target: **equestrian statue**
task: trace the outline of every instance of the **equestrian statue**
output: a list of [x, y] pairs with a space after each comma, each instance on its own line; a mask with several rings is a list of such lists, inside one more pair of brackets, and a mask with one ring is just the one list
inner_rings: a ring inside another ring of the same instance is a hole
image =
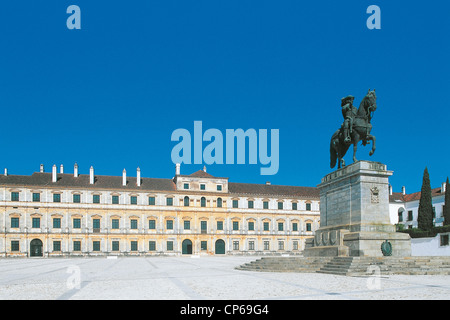
[[372, 128], [371, 121], [373, 114], [377, 107], [375, 89], [372, 92], [369, 88], [367, 95], [363, 98], [358, 109], [353, 106], [354, 97], [350, 95], [341, 99], [342, 114], [344, 118], [344, 121], [340, 129], [337, 130], [332, 136], [330, 144], [330, 167], [334, 168], [337, 161], [338, 169], [346, 165], [343, 158], [348, 150], [351, 144], [353, 144], [353, 161], [356, 162], [356, 158], [357, 144], [361, 141], [364, 146], [368, 143], [369, 140], [372, 141], [372, 148], [369, 154], [371, 156], [375, 151], [376, 147], [375, 143], [376, 141], [375, 136], [370, 134]]

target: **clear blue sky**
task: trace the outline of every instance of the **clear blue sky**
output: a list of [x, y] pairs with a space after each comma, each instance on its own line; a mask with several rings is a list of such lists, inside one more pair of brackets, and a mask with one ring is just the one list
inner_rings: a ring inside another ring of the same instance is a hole
[[[429, 169], [432, 187], [437, 187], [449, 176], [450, 64], [450, 5], [448, 1], [278, 1], [214, 0], [152, 1], [21, 0], [4, 2], [0, 8], [1, 49], [0, 54], [1, 157], [0, 167], [7, 167], [10, 174], [32, 174], [42, 162], [48, 172], [53, 164], [64, 164], [67, 172], [73, 172], [73, 163], [78, 162], [81, 174], [87, 174], [92, 164], [97, 174], [120, 175], [124, 167], [134, 177], [136, 167], [141, 167], [143, 177], [170, 178], [175, 174], [170, 152], [176, 143], [170, 141], [171, 132], [180, 127], [193, 132], [193, 121], [202, 121], [204, 130], [215, 127], [225, 133], [225, 129], [280, 129], [280, 169], [275, 176], [260, 176], [260, 165], [210, 165], [207, 171], [213, 175], [229, 177], [230, 181], [308, 186], [316, 186], [324, 175], [332, 171], [329, 167], [329, 144], [331, 135], [342, 123], [340, 99], [349, 94], [354, 95], [357, 107], [369, 88], [376, 88], [378, 108], [372, 121], [377, 147], [375, 154], [369, 158], [370, 146], [358, 147], [358, 159], [384, 162], [394, 173], [390, 180], [396, 192], [405, 184], [408, 192], [420, 191], [424, 167]], [[81, 30], [68, 30], [66, 8], [73, 3], [81, 8]], [[366, 8], [373, 3], [381, 8], [381, 30], [368, 30]], [[201, 169], [203, 165], [182, 165], [181, 170], [184, 175]], [[351, 151], [346, 157], [347, 163], [351, 162]]]

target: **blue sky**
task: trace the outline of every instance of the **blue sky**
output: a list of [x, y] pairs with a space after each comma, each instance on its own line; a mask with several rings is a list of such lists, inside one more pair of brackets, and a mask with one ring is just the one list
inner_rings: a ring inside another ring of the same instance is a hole
[[[332, 171], [329, 166], [329, 144], [331, 135], [342, 123], [340, 98], [352, 94], [357, 107], [369, 88], [376, 88], [378, 108], [372, 121], [377, 147], [375, 154], [369, 158], [370, 146], [359, 146], [357, 159], [384, 162], [394, 173], [390, 180], [396, 192], [405, 184], [407, 192], [420, 191], [424, 167], [428, 166], [432, 187], [437, 187], [450, 175], [448, 146], [450, 110], [449, 98], [450, 44], [450, 4], [446, 1], [258, 1], [211, 0], [159, 1], [96, 1], [72, 0], [18, 1], [3, 3], [0, 9], [1, 50], [0, 58], [0, 92], [2, 152], [0, 166], [7, 167], [10, 174], [32, 174], [43, 162], [48, 172], [53, 164], [64, 164], [66, 172], [72, 172], [76, 161], [82, 174], [87, 174], [92, 164], [97, 174], [120, 175], [124, 167], [132, 176], [139, 165], [144, 177], [172, 178], [175, 169], [170, 153], [176, 143], [169, 139], [176, 128], [185, 128], [193, 133], [194, 121], [202, 121], [203, 129], [216, 128], [225, 133], [225, 129], [280, 129], [279, 172], [272, 176], [260, 176], [260, 165], [211, 165], [206, 168], [212, 175], [229, 177], [229, 181], [308, 186], [316, 186], [324, 175]], [[68, 30], [66, 8], [73, 3], [81, 8], [81, 30]], [[381, 8], [381, 30], [368, 30], [366, 8], [373, 3]], [[181, 165], [181, 172], [188, 175], [204, 165]], [[351, 162], [351, 151], [346, 157], [347, 164]]]

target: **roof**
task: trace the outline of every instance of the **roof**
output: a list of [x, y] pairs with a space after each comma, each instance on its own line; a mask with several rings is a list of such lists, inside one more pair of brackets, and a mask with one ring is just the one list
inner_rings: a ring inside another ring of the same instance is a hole
[[[411, 201], [420, 200], [421, 194], [421, 192], [414, 192], [416, 193], [407, 194], [403, 195], [403, 193], [394, 193], [389, 197], [389, 201], [392, 202], [400, 202], [398, 201], [405, 202], [409, 202]], [[441, 188], [439, 187], [440, 188], [435, 188], [431, 190], [432, 197], [443, 195], [444, 193], [441, 192]]]
[[296, 197], [319, 198], [319, 189], [315, 187], [310, 187], [290, 186], [261, 184], [239, 183], [233, 183], [229, 182], [228, 187], [229, 193], [236, 194], [261, 195], [267, 195], [272, 196], [279, 195]]
[[227, 178], [217, 177], [213, 176], [205, 171], [203, 170], [199, 170], [189, 175], [180, 175], [178, 176], [185, 177], [203, 178], [223, 179], [229, 179]]

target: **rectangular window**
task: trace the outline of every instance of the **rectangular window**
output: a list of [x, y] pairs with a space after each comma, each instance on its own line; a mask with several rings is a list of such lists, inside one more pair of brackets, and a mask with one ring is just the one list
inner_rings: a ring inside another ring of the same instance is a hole
[[113, 195], [112, 198], [112, 204], [119, 204], [119, 196], [117, 195]]
[[293, 250], [298, 250], [298, 241], [293, 241]]
[[248, 202], [248, 208], [254, 208], [254, 201], [250, 200]]
[[184, 183], [184, 189], [187, 189], [185, 190], [189, 189], [189, 184], [188, 183]]
[[100, 241], [93, 241], [93, 251], [95, 252], [99, 252], [100, 250]]
[[19, 192], [11, 192], [11, 201], [19, 201]]
[[278, 225], [278, 231], [283, 231], [284, 227], [284, 223], [283, 222], [279, 222]]
[[408, 212], [408, 221], [412, 221], [413, 219], [413, 212], [414, 211], [410, 210]]
[[73, 228], [77, 229], [81, 228], [81, 219], [79, 218], [74, 218], [73, 221]]
[[12, 240], [11, 243], [11, 251], [16, 252], [20, 251], [19, 250], [19, 241], [17, 240]]
[[269, 202], [268, 201], [264, 201], [263, 204], [263, 209], [269, 209]]
[[263, 222], [263, 230], [265, 231], [269, 231], [269, 222]]
[[283, 209], [283, 202], [278, 202], [278, 209], [281, 209], [279, 210]]
[[73, 241], [73, 251], [81, 251], [81, 241]]
[[80, 203], [81, 201], [81, 199], [80, 194], [73, 194], [73, 203]]
[[217, 221], [217, 230], [223, 230], [223, 221]]
[[11, 228], [19, 228], [19, 218], [17, 217], [11, 217]]
[[35, 202], [40, 202], [40, 193], [33, 193], [32, 197], [32, 201]]
[[156, 241], [149, 241], [149, 251], [156, 251]]
[[136, 219], [131, 219], [130, 222], [130, 228], [135, 230], [138, 229], [138, 220]]
[[53, 241], [53, 252], [60, 252], [61, 250], [61, 241]]
[[96, 204], [100, 203], [100, 195], [93, 195], [93, 203], [97, 203]]
[[112, 229], [119, 229], [119, 219], [112, 219]]
[[167, 241], [167, 251], [173, 251], [173, 241]]
[[100, 230], [100, 219], [96, 218], [97, 219], [93, 219], [93, 226], [94, 232], [99, 232]]
[[136, 241], [131, 241], [130, 243], [131, 251], [138, 251], [138, 242]]
[[403, 211], [399, 211], [401, 212], [398, 212], [398, 222], [403, 222]]
[[306, 203], [306, 211], [311, 211], [311, 203]]
[[449, 234], [444, 234], [440, 236], [440, 246], [449, 246]]
[[297, 210], [297, 203], [292, 203], [292, 210]]
[[119, 251], [119, 241], [115, 240], [116, 241], [112, 241], [112, 251]]
[[249, 241], [249, 250], [255, 250], [255, 242], [253, 241]]
[[239, 241], [233, 241], [233, 250], [239, 250]]
[[268, 241], [264, 241], [264, 250], [270, 250], [270, 242]]
[[169, 206], [173, 206], [173, 198], [166, 198], [166, 205]]
[[306, 223], [306, 231], [311, 231], [311, 223]]
[[148, 204], [151, 205], [155, 205], [155, 197], [149, 197], [148, 200]]
[[40, 228], [40, 218], [32, 218], [32, 228]]
[[189, 220], [185, 220], [184, 223], [184, 229], [186, 230], [190, 230], [190, 221]]
[[234, 208], [238, 208], [238, 200], [232, 200], [232, 207]]
[[201, 221], [201, 233], [206, 234], [207, 232], [207, 221]]
[[284, 241], [278, 241], [278, 250], [284, 250]]
[[173, 229], [173, 220], [167, 220], [166, 223], [166, 229], [171, 230]]
[[239, 230], [239, 222], [237, 221], [233, 221], [232, 223], [233, 229], [234, 231]]
[[293, 223], [292, 226], [292, 230], [294, 231], [298, 231], [298, 224], [297, 223]]
[[217, 185], [217, 191], [222, 191], [222, 185]]
[[248, 230], [250, 231], [254, 231], [254, 222], [250, 221], [249, 223], [248, 221]]
[[149, 221], [149, 229], [153, 229], [152, 230], [156, 229], [156, 220], [152, 220], [154, 219], [150, 220]]
[[61, 194], [54, 193], [53, 196], [53, 202], [61, 202]]
[[61, 228], [61, 218], [53, 218], [53, 228], [57, 229]]
[[205, 184], [200, 184], [200, 190], [205, 190], [206, 189]]
[[130, 203], [133, 205], [137, 205], [137, 196], [130, 196]]
[[207, 241], [201, 241], [201, 250], [205, 251], [206, 249], [207, 251]]

